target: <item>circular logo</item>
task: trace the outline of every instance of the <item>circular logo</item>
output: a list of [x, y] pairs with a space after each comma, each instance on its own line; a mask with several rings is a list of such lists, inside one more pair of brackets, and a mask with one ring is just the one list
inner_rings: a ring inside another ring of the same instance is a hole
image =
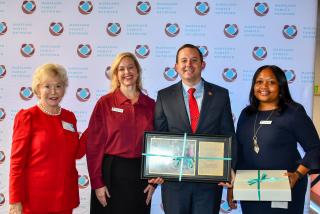
[[0, 193], [0, 206], [4, 205], [5, 201], [5, 197], [3, 193]]
[[0, 65], [0, 79], [4, 77], [5, 77], [6, 73], [6, 69], [4, 65]]
[[26, 101], [30, 100], [31, 98], [32, 100], [33, 95], [32, 88], [30, 87], [21, 87], [20, 89], [20, 93], [19, 93], [21, 98]]
[[227, 82], [233, 82], [237, 77], [237, 73], [235, 68], [225, 68], [222, 73], [222, 75], [223, 79]]
[[121, 25], [118, 23], [108, 23], [106, 29], [106, 31], [108, 35], [113, 37], [118, 36], [121, 32]]
[[264, 60], [267, 56], [267, 49], [264, 47], [254, 47], [253, 52], [252, 50], [252, 54], [255, 60], [256, 59], [257, 61], [261, 61]]
[[265, 3], [261, 3], [257, 2], [258, 3], [255, 3], [254, 7], [254, 11], [257, 16], [264, 16], [269, 12], [269, 8], [268, 4], [264, 2]]
[[21, 55], [25, 57], [29, 57], [33, 56], [34, 52], [35, 54], [35, 49], [33, 44], [22, 44], [21, 48], [20, 49], [20, 53], [23, 54]]
[[163, 73], [164, 78], [168, 81], [175, 81], [177, 79], [178, 75], [178, 74], [174, 68], [166, 67]]
[[5, 119], [6, 115], [5, 110], [2, 108], [0, 108], [0, 121], [3, 121]]
[[57, 22], [53, 22], [50, 24], [49, 31], [51, 34], [51, 35], [55, 36], [59, 36], [63, 33], [64, 29], [63, 24], [61, 22], [55, 23]]
[[78, 8], [79, 12], [84, 15], [87, 15], [91, 13], [93, 9], [93, 5], [91, 1], [80, 1]]
[[111, 73], [110, 75], [111, 70], [111, 66], [107, 66], [105, 70], [105, 75], [107, 78], [107, 79], [111, 80]]
[[5, 159], [5, 153], [2, 151], [0, 151], [0, 164], [4, 163]]
[[148, 57], [150, 53], [150, 49], [148, 45], [137, 45], [135, 49], [135, 54], [138, 58], [143, 59], [147, 58]]
[[167, 25], [166, 23], [165, 31], [166, 35], [170, 37], [174, 37], [178, 35], [180, 31], [179, 25], [176, 23], [173, 24], [169, 23]]
[[79, 46], [78, 44], [77, 52], [78, 56], [82, 58], [87, 58], [91, 55], [92, 51], [92, 49], [90, 45], [88, 44], [80, 44]]
[[202, 16], [207, 15], [210, 9], [209, 4], [206, 2], [197, 2], [195, 6], [195, 11], [198, 15]]
[[207, 46], [197, 46], [200, 51], [202, 54], [203, 58], [207, 57], [209, 53]]
[[90, 98], [90, 94], [91, 96], [90, 90], [87, 88], [78, 88], [76, 94], [77, 99], [82, 102], [85, 102], [89, 100]]
[[32, 14], [36, 9], [36, 5], [34, 1], [32, 0], [28, 1], [23, 1], [22, 6], [22, 11], [26, 14]]
[[284, 70], [285, 75], [287, 80], [289, 84], [294, 82], [296, 78], [296, 76], [295, 71], [291, 69], [292, 70]]
[[294, 25], [285, 25], [282, 31], [283, 35], [286, 39], [294, 39], [297, 35], [298, 31], [296, 26]]
[[89, 179], [87, 175], [78, 175], [78, 185], [79, 189], [84, 189], [88, 187], [89, 183]]
[[150, 13], [151, 9], [151, 4], [147, 1], [144, 2], [140, 1], [139, 1], [136, 6], [136, 11], [141, 15], [146, 15]]
[[233, 38], [237, 36], [239, 32], [239, 28], [238, 28], [237, 24], [226, 24], [224, 28], [224, 35], [229, 38]]
[[4, 35], [7, 31], [7, 26], [5, 22], [0, 22], [0, 35]]

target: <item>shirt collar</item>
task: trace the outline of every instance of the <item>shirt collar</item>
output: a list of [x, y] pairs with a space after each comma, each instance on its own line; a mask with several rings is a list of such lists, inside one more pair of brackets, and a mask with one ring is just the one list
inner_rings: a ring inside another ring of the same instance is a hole
[[185, 93], [188, 93], [188, 91], [190, 88], [194, 88], [196, 89], [196, 93], [198, 93], [202, 91], [203, 87], [204, 84], [202, 78], [199, 83], [198, 83], [192, 87], [189, 86], [182, 82], [183, 90], [184, 88]]
[[[124, 95], [119, 88], [115, 90], [114, 93], [116, 100], [117, 104], [120, 105], [131, 104], [131, 100]], [[144, 104], [145, 102], [145, 95], [141, 92], [140, 91], [139, 97], [137, 103], [135, 103], [135, 105], [138, 104]]]

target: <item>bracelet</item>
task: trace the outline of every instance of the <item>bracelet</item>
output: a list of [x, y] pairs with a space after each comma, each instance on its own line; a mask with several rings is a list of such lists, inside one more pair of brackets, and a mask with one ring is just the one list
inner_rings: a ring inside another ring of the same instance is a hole
[[294, 173], [298, 175], [298, 178], [299, 180], [303, 178], [304, 176], [302, 173], [297, 170], [294, 172]]

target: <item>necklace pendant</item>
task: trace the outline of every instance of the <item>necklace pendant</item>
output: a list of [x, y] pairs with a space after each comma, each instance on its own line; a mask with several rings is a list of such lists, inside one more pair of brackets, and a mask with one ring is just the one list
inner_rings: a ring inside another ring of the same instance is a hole
[[253, 148], [256, 153], [257, 154], [258, 154], [260, 149], [257, 142], [257, 138], [255, 135], [253, 138]]

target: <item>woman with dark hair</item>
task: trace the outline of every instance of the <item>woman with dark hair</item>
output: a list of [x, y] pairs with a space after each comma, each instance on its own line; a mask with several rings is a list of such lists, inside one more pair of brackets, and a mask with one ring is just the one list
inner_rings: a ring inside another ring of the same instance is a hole
[[[319, 172], [320, 166], [320, 144], [319, 137], [311, 119], [308, 116], [303, 106], [292, 99], [284, 72], [279, 67], [272, 65], [267, 65], [259, 68], [254, 75], [250, 92], [250, 104], [242, 111], [238, 121], [237, 128], [238, 157], [236, 169], [255, 170], [287, 170], [290, 184], [292, 191], [292, 201], [278, 206], [271, 202], [241, 201], [241, 206], [243, 213], [273, 213], [303, 213], [305, 195], [307, 187], [307, 173], [312, 173]], [[232, 189], [228, 189], [228, 200], [230, 208], [235, 208], [236, 206], [232, 199]], [[297, 142], [301, 145], [305, 153], [302, 159], [297, 148]]]

